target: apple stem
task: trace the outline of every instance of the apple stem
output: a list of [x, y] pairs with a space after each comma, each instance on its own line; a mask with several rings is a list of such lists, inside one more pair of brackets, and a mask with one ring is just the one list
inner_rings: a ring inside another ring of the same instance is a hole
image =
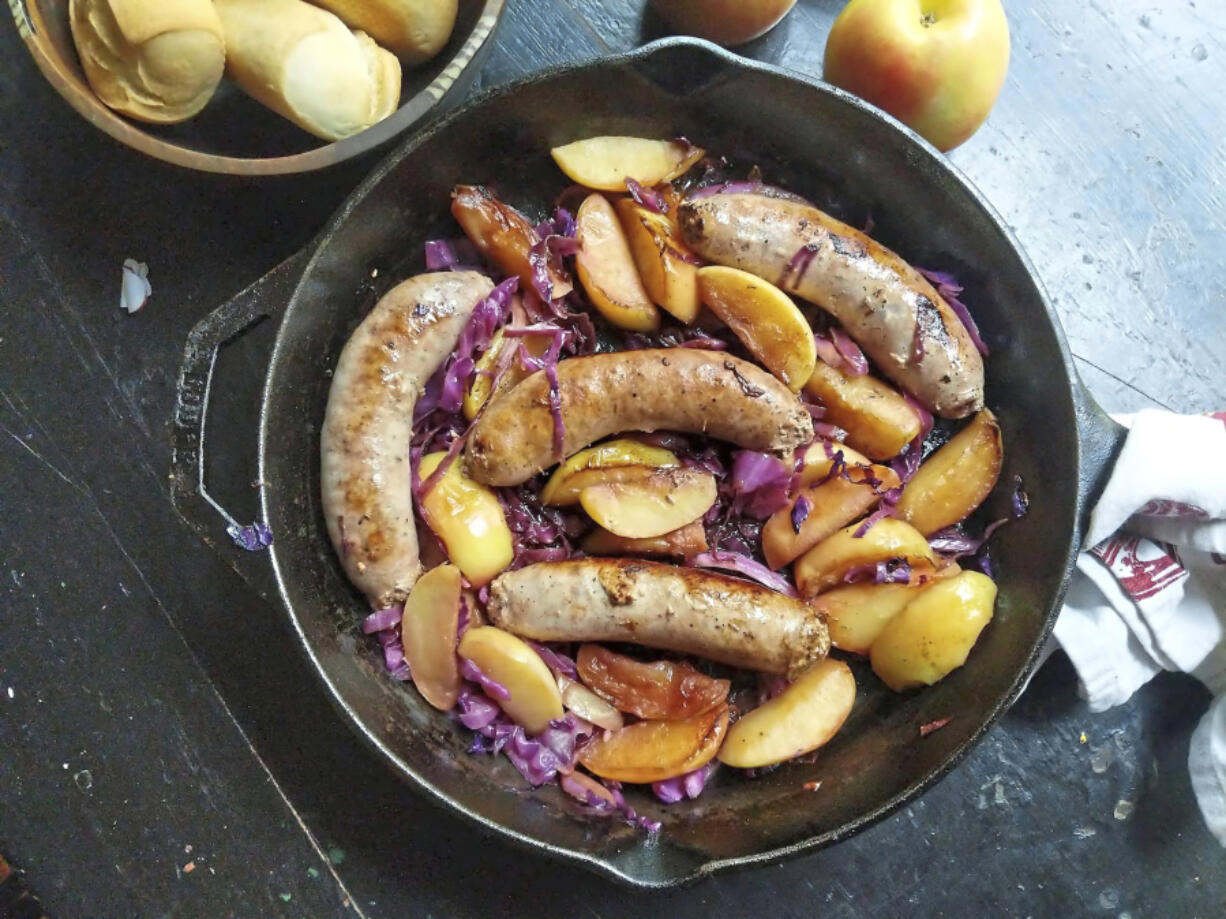
[[934, 13], [930, 12], [925, 12], [921, 17], [921, 24], [925, 27], [929, 27], [936, 23], [936, 17]]

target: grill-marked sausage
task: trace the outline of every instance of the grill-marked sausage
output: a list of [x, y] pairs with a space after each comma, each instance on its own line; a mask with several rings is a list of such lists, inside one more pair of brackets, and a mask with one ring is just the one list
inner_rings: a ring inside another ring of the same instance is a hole
[[672, 348], [614, 352], [567, 359], [556, 365], [564, 433], [561, 457], [554, 453], [554, 420], [550, 408], [550, 386], [544, 371], [537, 371], [491, 403], [473, 429], [466, 452], [467, 472], [475, 480], [494, 486], [515, 486], [599, 439], [618, 432], [667, 430], [701, 434], [762, 452], [785, 452], [813, 439], [812, 420], [807, 410], [787, 387], [761, 368], [728, 354], [687, 348]]
[[487, 614], [491, 623], [517, 635], [540, 641], [619, 641], [690, 654], [731, 665], [795, 678], [829, 651], [829, 637], [823, 617], [807, 604], [750, 582], [704, 570], [636, 560], [595, 558], [534, 564], [502, 574], [492, 582]]
[[328, 532], [346, 573], [376, 609], [404, 601], [421, 571], [411, 489], [409, 453], [414, 407], [427, 381], [452, 352], [475, 306], [492, 291], [493, 283], [477, 272], [444, 272], [418, 275], [391, 289], [357, 328], [342, 351], [332, 381], [321, 438], [321, 496]]
[[704, 259], [751, 272], [832, 313], [884, 374], [941, 417], [964, 418], [983, 407], [983, 360], [961, 321], [927, 280], [895, 253], [859, 231], [806, 203], [754, 193], [728, 193], [682, 202], [678, 215], [685, 241]]

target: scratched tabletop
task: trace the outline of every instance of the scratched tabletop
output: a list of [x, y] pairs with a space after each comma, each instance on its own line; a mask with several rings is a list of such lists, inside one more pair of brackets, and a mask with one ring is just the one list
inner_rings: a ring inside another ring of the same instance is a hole
[[[339, 722], [290, 639], [284, 615], [238, 572], [253, 560], [206, 546], [175, 516], [168, 497], [169, 423], [185, 336], [201, 317], [307, 243], [373, 161], [300, 178], [255, 182], [202, 176], [160, 164], [118, 145], [82, 120], [45, 84], [8, 21], [0, 23], [0, 848], [30, 916], [35, 896], [50, 917], [611, 916], [1019, 916], [1216, 917], [1226, 914], [1226, 856], [1201, 823], [1185, 767], [1190, 733], [1209, 701], [1190, 678], [1165, 674], [1112, 712], [1090, 715], [1062, 654], [1044, 666], [1023, 698], [956, 771], [913, 805], [837, 847], [775, 867], [722, 876], [677, 892], [640, 894], [481, 836], [403, 787]], [[1226, 17], [1220, 0], [1006, 0], [1014, 51], [1006, 88], [986, 127], [950, 156], [1012, 225], [1051, 294], [1086, 383], [1109, 411], [1158, 407], [1191, 412], [1226, 408]], [[497, 85], [547, 65], [628, 49], [661, 33], [640, 0], [512, 0], [476, 89]], [[261, 328], [223, 352], [226, 412], [215, 491], [253, 515], [251, 423], [272, 330]], [[803, 0], [780, 27], [742, 52], [817, 76], [825, 37], [842, 0]], [[117, 310], [120, 264], [130, 256], [149, 263], [154, 297], [133, 317]], [[1196, 457], [1170, 457], [1194, 470]]]

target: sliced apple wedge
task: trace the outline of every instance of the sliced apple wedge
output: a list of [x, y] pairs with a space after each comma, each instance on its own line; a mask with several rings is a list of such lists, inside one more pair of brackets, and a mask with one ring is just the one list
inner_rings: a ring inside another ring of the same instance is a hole
[[584, 200], [576, 215], [576, 236], [580, 247], [575, 257], [576, 274], [592, 303], [608, 321], [619, 328], [639, 332], [653, 332], [660, 326], [659, 311], [648, 295], [641, 281], [627, 240], [613, 207], [603, 195], [595, 193]]
[[805, 392], [826, 408], [824, 419], [846, 430], [848, 443], [874, 460], [890, 459], [898, 454], [921, 430], [920, 416], [899, 392], [871, 375], [851, 376], [818, 360], [804, 388]]
[[696, 258], [682, 241], [679, 229], [670, 217], [640, 206], [632, 198], [621, 198], [614, 205], [626, 236], [643, 285], [653, 302], [683, 323], [693, 323], [698, 316], [702, 305], [698, 294]]
[[[529, 258], [531, 247], [540, 240], [532, 223], [521, 213], [500, 201], [483, 186], [461, 186], [453, 189], [451, 212], [467, 236], [484, 256], [499, 267], [505, 274], [518, 276], [522, 290], [533, 289], [534, 270]], [[571, 292], [573, 286], [569, 279], [553, 270], [548, 270], [553, 299], [560, 298]]]
[[720, 762], [739, 768], [758, 768], [785, 761], [820, 748], [838, 732], [852, 710], [856, 695], [856, 683], [849, 667], [842, 661], [825, 659], [803, 674], [779, 695], [746, 714], [731, 727], [718, 755]]
[[562, 699], [555, 677], [534, 649], [517, 637], [491, 625], [468, 629], [459, 641], [458, 656], [474, 663], [486, 676], [508, 689], [509, 698], [493, 700], [530, 735], [538, 734], [548, 727], [550, 721], [562, 718], [564, 714]]
[[636, 539], [658, 537], [684, 526], [702, 517], [717, 500], [717, 488], [714, 477], [704, 470], [682, 467], [659, 469], [637, 467], [641, 472], [630, 474], [630, 467], [624, 467], [619, 481], [605, 481], [583, 488], [579, 498], [581, 506], [598, 525], [619, 536]]
[[598, 644], [587, 643], [580, 647], [576, 660], [579, 677], [588, 687], [620, 710], [647, 720], [679, 720], [703, 713], [726, 703], [730, 688], [729, 680], [710, 677], [682, 662], [666, 660], [643, 662], [612, 651]]
[[867, 467], [873, 465], [868, 458], [843, 443], [836, 441], [819, 441], [807, 447], [798, 481], [801, 488], [813, 485], [826, 477], [837, 460], [848, 467], [858, 466]]
[[476, 372], [465, 394], [462, 407], [466, 418], [472, 421], [486, 401], [507, 391], [531, 373], [523, 367], [519, 360], [514, 359], [498, 382], [496, 391], [492, 391], [492, 375], [505, 347], [514, 347], [521, 343], [531, 356], [539, 358], [548, 350], [550, 339], [545, 336], [533, 335], [507, 340], [501, 328], [495, 332], [489, 348], [478, 359], [475, 364]]
[[579, 761], [591, 772], [605, 779], [636, 783], [648, 783], [674, 777], [704, 766], [714, 758], [727, 732], [730, 714], [726, 705], [681, 721], [642, 721], [606, 735], [595, 738], [585, 746], [579, 756]]
[[634, 439], [622, 438], [582, 450], [570, 457], [557, 468], [541, 491], [541, 502], [547, 505], [564, 506], [578, 503], [581, 489], [596, 483], [600, 479], [588, 476], [575, 480], [576, 474], [597, 470], [607, 470], [619, 467], [634, 466], [665, 468], [680, 466], [680, 461], [671, 451], [648, 445]]
[[811, 601], [811, 605], [825, 614], [832, 644], [841, 650], [867, 655], [873, 643], [887, 624], [924, 590], [940, 579], [957, 575], [961, 569], [952, 563], [934, 572], [933, 579], [923, 585], [859, 583], [837, 587], [822, 594]]
[[447, 711], [455, 706], [461, 687], [456, 651], [461, 590], [461, 575], [459, 569], [449, 564], [443, 564], [423, 574], [413, 587], [405, 604], [401, 624], [401, 635], [404, 652], [414, 684], [428, 703], [439, 710]]
[[794, 302], [774, 285], [746, 271], [724, 266], [707, 266], [697, 271], [699, 297], [715, 315], [727, 325], [755, 357], [794, 392], [798, 392], [813, 374], [817, 358], [812, 329]]
[[838, 531], [811, 549], [796, 562], [793, 571], [801, 596], [811, 597], [842, 583], [844, 575], [855, 567], [896, 559], [904, 559], [914, 571], [930, 577], [937, 567], [934, 554], [925, 537], [906, 522], [888, 517], [877, 521], [861, 538], [854, 535], [861, 524], [852, 524]]
[[997, 588], [992, 580], [979, 572], [964, 571], [951, 578], [941, 580], [921, 591], [899, 614], [889, 621], [871, 646], [870, 657], [873, 670], [890, 688], [899, 691], [935, 683], [964, 664], [979, 635], [993, 616]]
[[627, 555], [681, 558], [688, 559], [708, 551], [709, 547], [702, 521], [696, 521], [658, 537], [638, 539], [622, 537], [598, 527], [590, 532], [584, 539], [581, 545], [583, 552], [591, 556], [620, 556]]
[[562, 172], [573, 181], [588, 188], [603, 191], [625, 191], [627, 178], [645, 186], [653, 186], [680, 176], [705, 155], [705, 150], [677, 140], [658, 140], [627, 136], [597, 136], [553, 148], [550, 154]]
[[[514, 553], [511, 534], [501, 504], [491, 490], [464, 475], [461, 469], [462, 463], [457, 460], [450, 465], [442, 476], [421, 499], [426, 524], [444, 544], [448, 557], [474, 587], [483, 586], [509, 565]], [[418, 472], [422, 483], [435, 471], [445, 454], [437, 451], [422, 457]]]
[[898, 514], [926, 536], [961, 521], [979, 506], [992, 490], [998, 480], [1003, 454], [1001, 431], [995, 417], [990, 410], [984, 409], [964, 428], [928, 458], [904, 488], [898, 504]]
[[564, 707], [581, 718], [606, 730], [620, 730], [624, 725], [624, 720], [620, 711], [604, 699], [585, 686], [562, 674], [557, 674], [556, 679]]
[[[866, 466], [848, 465], [846, 477], [839, 475], [823, 483], [802, 489], [794, 500], [767, 519], [762, 530], [762, 546], [768, 566], [774, 569], [783, 567], [846, 525], [862, 516], [880, 501], [882, 493], [899, 486], [899, 478], [891, 468], [877, 465]], [[795, 508], [803, 499], [809, 508], [807, 515], [795, 514]]]

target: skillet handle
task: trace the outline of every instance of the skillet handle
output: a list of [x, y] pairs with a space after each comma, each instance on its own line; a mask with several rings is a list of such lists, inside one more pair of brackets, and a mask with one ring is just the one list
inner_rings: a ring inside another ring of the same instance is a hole
[[1079, 546], [1089, 530], [1090, 515], [1114, 469], [1115, 463], [1127, 437], [1128, 429], [1112, 420], [1092, 396], [1083, 382], [1077, 377], [1074, 387], [1074, 400], [1080, 449], [1080, 464], [1078, 489], [1077, 542]]
[[[172, 503], [181, 518], [211, 547], [223, 553], [231, 567], [266, 599], [276, 593], [269, 576], [269, 566], [240, 564], [244, 554], [237, 539], [245, 532], [253, 537], [262, 521], [245, 526], [210, 495], [205, 484], [206, 454], [206, 424], [216, 359], [220, 348], [266, 318], [279, 321], [288, 305], [310, 254], [305, 250], [294, 255], [200, 321], [189, 333], [178, 383], [172, 429], [170, 489]], [[267, 547], [256, 541], [250, 545], [256, 550]]]

